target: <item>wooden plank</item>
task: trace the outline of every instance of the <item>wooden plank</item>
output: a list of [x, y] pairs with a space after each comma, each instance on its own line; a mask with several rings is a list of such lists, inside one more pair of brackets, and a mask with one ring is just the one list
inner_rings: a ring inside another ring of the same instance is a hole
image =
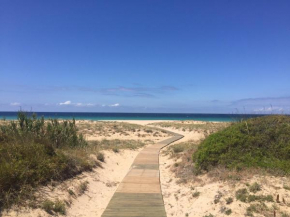
[[166, 217], [166, 215], [163, 200], [161, 194], [145, 194], [115, 193], [113, 197], [105, 211], [102, 216], [105, 217], [142, 217]]
[[103, 214], [102, 217], [166, 217], [165, 209], [161, 191], [159, 176], [159, 152], [161, 148], [183, 137], [183, 136], [174, 133], [174, 136], [144, 149], [138, 154], [125, 178], [121, 182]]
[[159, 164], [134, 164], [133, 163], [132, 168], [137, 169], [148, 169], [155, 170], [159, 170]]

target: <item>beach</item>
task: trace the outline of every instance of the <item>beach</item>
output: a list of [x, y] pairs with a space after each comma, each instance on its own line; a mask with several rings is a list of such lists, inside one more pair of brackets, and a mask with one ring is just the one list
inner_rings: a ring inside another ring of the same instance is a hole
[[[262, 174], [246, 173], [242, 177], [234, 173], [229, 173], [221, 168], [207, 174], [195, 176], [188, 169], [192, 163], [190, 153], [184, 149], [180, 151], [175, 151], [174, 146], [193, 144], [191, 148], [196, 146], [209, 135], [229, 125], [229, 123], [195, 121], [143, 120], [120, 120], [102, 121], [80, 120], [75, 122], [79, 130], [89, 142], [113, 141], [113, 146], [99, 150], [104, 156], [104, 162], [99, 161], [94, 153], [90, 154], [91, 159], [99, 162], [100, 166], [62, 182], [54, 182], [48, 185], [39, 187], [35, 193], [37, 199], [35, 208], [23, 207], [14, 207], [8, 211], [3, 211], [2, 216], [51, 216], [38, 205], [47, 200], [55, 201], [60, 200], [66, 202], [66, 216], [101, 216], [121, 182], [129, 170], [138, 153], [146, 147], [171, 137], [168, 131], [185, 136], [181, 139], [162, 149], [159, 156], [161, 191], [167, 216], [207, 216], [211, 214], [215, 216], [226, 216], [227, 210], [231, 210], [231, 216], [240, 216], [245, 214], [248, 205], [237, 200], [234, 200], [236, 191], [247, 184], [262, 183], [261, 193], [265, 194], [280, 195], [280, 200], [285, 202], [277, 203], [273, 209], [278, 209], [282, 212], [289, 212], [290, 193], [284, 186], [290, 185], [289, 177], [281, 178]], [[135, 148], [127, 143], [133, 140], [139, 142], [143, 145]], [[86, 189], [82, 192], [79, 188], [86, 182]], [[227, 198], [232, 198], [233, 202], [227, 203]], [[272, 202], [266, 202], [268, 206], [274, 206]], [[112, 145], [110, 142], [104, 143]]]

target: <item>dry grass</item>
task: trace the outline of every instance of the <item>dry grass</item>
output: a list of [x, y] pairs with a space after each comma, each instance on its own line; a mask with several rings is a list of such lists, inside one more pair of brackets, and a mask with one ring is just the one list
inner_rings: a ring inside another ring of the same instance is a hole
[[150, 125], [155, 126], [157, 126], [165, 128], [171, 128], [180, 130], [185, 131], [195, 131], [203, 133], [207, 136], [208, 135], [223, 129], [231, 124], [232, 123], [222, 122], [214, 122], [186, 121], [176, 121], [172, 122], [159, 122], [150, 124]]
[[[213, 168], [207, 171], [202, 171], [195, 169], [195, 164], [192, 160], [192, 154], [194, 154], [202, 141], [189, 141], [187, 142], [178, 143], [167, 148], [163, 153], [167, 154], [173, 160], [170, 169], [175, 175], [175, 183], [180, 186], [180, 188], [191, 186], [199, 186], [200, 196], [202, 198], [207, 190], [207, 186], [212, 186], [217, 184], [221, 186], [229, 189], [222, 199], [215, 199], [214, 204], [210, 209], [215, 210], [217, 206], [226, 205], [231, 207], [233, 209], [226, 208], [221, 212], [225, 215], [231, 215], [236, 212], [232, 207], [238, 206], [241, 202], [245, 207], [238, 211], [248, 216], [255, 216], [259, 214], [266, 216], [274, 216], [274, 212], [278, 216], [289, 216], [289, 209], [290, 205], [289, 200], [289, 177], [282, 177], [280, 172], [268, 174], [270, 173], [266, 170], [253, 167], [254, 168], [242, 168], [238, 170], [230, 170], [224, 166], [220, 165]], [[207, 138], [210, 134], [224, 128], [226, 125], [214, 128], [209, 125], [211, 130], [206, 129], [206, 125], [201, 124], [198, 126], [194, 124], [189, 127], [186, 125], [192, 125], [188, 122], [184, 123], [177, 123], [165, 122], [155, 124], [164, 127], [179, 129], [180, 130], [204, 132]], [[238, 193], [237, 199], [235, 193], [240, 189], [247, 189]], [[198, 197], [198, 192], [190, 197]], [[186, 212], [189, 210], [183, 210]]]
[[139, 141], [133, 140], [106, 140], [86, 142], [82, 136], [82, 132], [86, 132], [85, 127], [94, 127], [102, 133], [123, 133], [134, 131], [137, 133], [156, 134], [169, 135], [165, 132], [163, 132], [154, 129], [131, 124], [121, 123], [102, 122], [102, 123], [95, 122], [87, 124], [87, 122], [76, 127], [75, 122], [39, 119], [32, 117], [21, 116], [22, 119], [17, 121], [0, 121], [0, 209], [4, 208], [8, 208], [13, 205], [30, 206], [35, 199], [34, 194], [37, 187], [44, 185], [52, 180], [57, 181], [61, 181], [74, 176], [84, 171], [88, 171], [97, 166], [101, 166], [101, 164], [105, 159], [105, 155], [101, 160], [98, 156], [102, 150], [111, 150], [118, 152], [123, 149], [136, 149], [153, 142], [150, 140]]
[[127, 123], [123, 122], [95, 121], [78, 121], [77, 124], [80, 133], [84, 134], [86, 136], [106, 137], [108, 138], [113, 135], [128, 136], [133, 135], [131, 136], [144, 137], [148, 136], [159, 137], [164, 137], [169, 135], [166, 131], [152, 127], [148, 126], [143, 126], [135, 124]]

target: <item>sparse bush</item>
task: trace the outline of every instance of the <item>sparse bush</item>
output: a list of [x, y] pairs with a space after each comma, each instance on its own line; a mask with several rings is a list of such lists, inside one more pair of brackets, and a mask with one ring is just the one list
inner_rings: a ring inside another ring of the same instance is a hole
[[256, 182], [252, 184], [249, 188], [250, 192], [256, 193], [257, 192], [261, 190], [261, 185], [260, 185]]
[[65, 215], [66, 214], [66, 210], [65, 203], [63, 201], [57, 200], [54, 204], [54, 206], [53, 211], [62, 215]]
[[178, 153], [183, 152], [184, 148], [184, 147], [176, 145], [172, 147], [172, 148], [174, 152], [174, 153]]
[[231, 197], [227, 198], [226, 199], [226, 204], [231, 204], [233, 202], [233, 198]]
[[66, 214], [66, 210], [65, 203], [63, 201], [57, 200], [54, 202], [50, 200], [49, 201], [48, 199], [43, 202], [42, 207], [46, 212], [52, 215], [55, 213], [60, 213], [58, 214], [64, 215]]
[[113, 150], [112, 148], [113, 152], [118, 153], [121, 151], [117, 148], [113, 148]]
[[105, 160], [105, 157], [103, 153], [101, 153], [101, 152], [97, 154], [97, 159], [102, 162], [106, 161]]
[[255, 201], [264, 202], [273, 202], [274, 200], [272, 195], [253, 195], [248, 193], [247, 189], [243, 188], [244, 189], [238, 189], [240, 190], [236, 191], [236, 199], [241, 201], [244, 202], [251, 202]]
[[[251, 204], [246, 210], [246, 216], [253, 216], [253, 213], [257, 213], [261, 214], [267, 211], [268, 211], [268, 207], [263, 203], [258, 203], [260, 204]], [[269, 214], [268, 216], [270, 216]]]
[[248, 202], [258, 201], [263, 202], [273, 202], [274, 200], [272, 195], [248, 195]]
[[240, 189], [236, 191], [235, 196], [236, 194], [236, 199], [241, 201], [243, 202], [247, 202], [248, 193], [247, 189], [243, 188], [244, 189]]
[[214, 204], [216, 204], [220, 202], [220, 198], [215, 198], [214, 200]]
[[154, 132], [150, 129], [145, 129], [145, 132], [148, 133], [152, 133]]
[[[146, 143], [141, 141], [135, 140], [118, 140], [120, 139], [108, 140], [105, 139], [101, 141], [90, 141], [89, 144], [102, 150], [112, 150], [115, 152], [122, 149], [129, 149], [133, 150], [137, 149], [146, 145]], [[149, 142], [148, 140], [147, 142]]]
[[68, 193], [72, 196], [75, 196], [75, 194], [73, 190], [72, 189], [68, 189]]
[[193, 193], [192, 196], [195, 197], [199, 197], [200, 196], [200, 192], [197, 191]]
[[54, 203], [53, 201], [49, 200], [45, 200], [42, 205], [42, 207], [47, 213], [52, 214], [53, 214], [52, 211], [53, 211]]
[[232, 211], [231, 209], [227, 209], [225, 212], [226, 215], [231, 215]]
[[78, 187], [78, 189], [79, 195], [85, 194], [84, 193], [86, 190], [87, 192], [89, 182], [87, 181], [83, 182], [82, 181]]
[[211, 214], [203, 216], [204, 217], [215, 217]]

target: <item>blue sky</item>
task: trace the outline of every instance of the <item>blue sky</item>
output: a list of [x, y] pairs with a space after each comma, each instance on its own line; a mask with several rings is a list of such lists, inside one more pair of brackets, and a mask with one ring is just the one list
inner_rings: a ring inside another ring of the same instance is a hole
[[64, 0], [35, 1], [27, 0], [0, 0], [0, 111], [15, 111], [19, 109], [39, 111], [136, 112], [176, 112], [199, 113], [290, 113], [290, 0], [271, 1], [259, 0], [245, 0], [241, 1], [223, 0], [215, 1], [209, 0], [187, 1], [155, 0], [130, 1]]

